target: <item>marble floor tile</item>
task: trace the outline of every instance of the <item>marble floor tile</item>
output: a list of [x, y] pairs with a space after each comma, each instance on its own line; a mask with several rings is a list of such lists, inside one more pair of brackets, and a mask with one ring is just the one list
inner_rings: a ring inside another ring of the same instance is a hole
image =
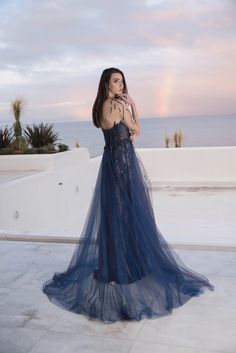
[[35, 267], [23, 266], [26, 268], [19, 268], [14, 270], [6, 269], [1, 268], [0, 277], [0, 283], [1, 287], [10, 288], [16, 288], [20, 286], [26, 281], [37, 273], [37, 269]]
[[0, 301], [2, 300], [12, 292], [14, 291], [14, 288], [0, 287]]
[[195, 250], [179, 249], [175, 249], [175, 250], [180, 258], [185, 264], [186, 266], [195, 271], [206, 276], [206, 277], [210, 277], [215, 275], [232, 277], [236, 277], [236, 252], [212, 251], [208, 251], [204, 250], [204, 251]]
[[18, 288], [10, 294], [4, 299], [0, 303], [0, 327], [6, 327], [14, 325], [17, 327], [38, 328], [36, 329], [48, 328], [52, 326], [65, 312], [65, 311], [55, 305], [52, 304], [42, 292], [37, 289], [30, 289]]
[[0, 247], [0, 339], [0, 353], [90, 353], [111, 352], [150, 353], [236, 353], [236, 277], [236, 252], [176, 249], [182, 261], [192, 269], [206, 276], [215, 287], [215, 291], [206, 290], [201, 296], [192, 298], [184, 305], [173, 310], [172, 315], [155, 319], [144, 319], [139, 322], [119, 322], [109, 325], [94, 320], [90, 321], [87, 317], [68, 312], [51, 303], [41, 290], [43, 282], [51, 278], [54, 273], [64, 271], [75, 248], [75, 244], [25, 243], [3, 242], [4, 247]]
[[2, 241], [0, 241], [0, 259], [2, 259], [7, 255], [10, 253], [12, 253], [17, 249], [21, 247], [22, 242]]
[[[236, 320], [221, 319], [220, 315], [217, 319], [212, 320], [208, 317], [204, 315], [200, 316], [186, 315], [177, 308], [172, 316], [162, 318], [159, 320], [151, 320], [145, 322], [136, 341], [143, 341], [162, 344], [178, 345], [200, 350], [219, 350], [234, 353], [233, 348], [236, 352], [236, 338], [235, 334], [236, 330]], [[176, 311], [178, 311], [178, 315], [174, 315]]]
[[128, 353], [181, 353], [235, 353], [235, 351], [217, 350], [212, 350], [193, 348], [182, 346], [170, 345], [154, 343], [142, 342], [135, 342], [130, 352]]
[[27, 353], [48, 353], [46, 352], [55, 353], [119, 353], [128, 353], [133, 345], [133, 341], [130, 340], [118, 339], [107, 337], [93, 337], [85, 335], [64, 333], [53, 332], [49, 332]]
[[51, 331], [61, 332], [76, 333], [80, 333], [81, 335], [100, 336], [106, 337], [107, 336], [117, 338], [135, 339], [139, 333], [141, 328], [144, 323], [143, 321], [135, 322], [116, 322], [108, 325], [98, 321], [90, 320], [85, 316], [72, 313], [69, 312], [64, 315], [51, 327]]
[[41, 338], [46, 334], [46, 330], [33, 329], [25, 328], [15, 328], [13, 332], [12, 329], [8, 328], [1, 328], [0, 331], [0, 353], [28, 353], [29, 351], [39, 340]]

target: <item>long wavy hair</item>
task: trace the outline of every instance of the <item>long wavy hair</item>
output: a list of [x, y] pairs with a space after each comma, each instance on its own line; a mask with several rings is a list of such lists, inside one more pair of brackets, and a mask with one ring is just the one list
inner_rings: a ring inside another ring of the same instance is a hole
[[123, 78], [123, 82], [124, 86], [123, 87], [123, 93], [128, 93], [128, 91], [124, 75], [122, 71], [116, 68], [111, 67], [104, 70], [102, 73], [99, 84], [96, 98], [94, 102], [92, 110], [93, 123], [98, 129], [101, 125], [100, 124], [102, 117], [102, 109], [104, 101], [108, 98], [109, 92], [109, 84], [110, 78], [113, 73], [119, 73], [121, 74]]

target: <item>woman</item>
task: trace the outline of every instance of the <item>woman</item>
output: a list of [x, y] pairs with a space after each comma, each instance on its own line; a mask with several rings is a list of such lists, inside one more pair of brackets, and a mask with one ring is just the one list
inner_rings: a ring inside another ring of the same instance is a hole
[[107, 68], [102, 74], [92, 112], [94, 125], [102, 130], [104, 136], [105, 144], [94, 192], [87, 215], [79, 242], [76, 247], [67, 269], [61, 273], [55, 273], [53, 277], [43, 284], [43, 291], [52, 302], [69, 311], [85, 315], [91, 319], [99, 319], [106, 323], [110, 323], [120, 320], [140, 320], [145, 317], [153, 318], [171, 314], [173, 309], [182, 305], [194, 296], [198, 296], [203, 293], [205, 288], [214, 290], [214, 286], [210, 283], [206, 277], [190, 269], [185, 265], [171, 246], [166, 242], [156, 224], [151, 200], [150, 181], [144, 167], [133, 146], [136, 136], [140, 134], [141, 126], [135, 103], [128, 93], [126, 82], [123, 72], [115, 68]]

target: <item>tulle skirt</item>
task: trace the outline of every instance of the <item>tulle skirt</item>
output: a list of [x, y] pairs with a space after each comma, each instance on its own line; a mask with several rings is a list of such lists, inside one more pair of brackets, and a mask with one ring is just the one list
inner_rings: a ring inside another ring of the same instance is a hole
[[144, 318], [155, 318], [171, 314], [173, 309], [182, 305], [194, 296], [199, 296], [207, 288], [214, 291], [214, 287], [205, 276], [194, 271], [186, 266], [171, 246], [165, 240], [156, 224], [153, 209], [151, 189], [151, 184], [143, 164], [141, 160], [130, 141], [125, 141], [115, 148], [105, 147], [98, 173], [96, 184], [82, 232], [74, 250], [72, 257], [66, 270], [60, 273], [55, 272], [52, 278], [43, 283], [42, 290], [53, 303], [68, 311], [85, 315], [90, 319], [97, 319], [107, 323], [124, 320], [134, 320], [138, 321]]

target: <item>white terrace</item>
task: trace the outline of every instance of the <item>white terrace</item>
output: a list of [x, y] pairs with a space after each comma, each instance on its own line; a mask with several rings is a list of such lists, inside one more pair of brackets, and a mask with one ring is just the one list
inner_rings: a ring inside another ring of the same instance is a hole
[[95, 183], [101, 157], [90, 159], [87, 149], [81, 148], [55, 155], [13, 156], [0, 156], [0, 292], [0, 353], [191, 353], [236, 353], [236, 216], [236, 147], [210, 147], [212, 148], [148, 149], [138, 149], [137, 152], [144, 164], [152, 183], [153, 204], [158, 226], [166, 240], [170, 242], [186, 265], [207, 277], [215, 287], [215, 292], [207, 291], [199, 297], [194, 297], [183, 306], [173, 310], [172, 315], [153, 320], [145, 319], [139, 322], [119, 322], [109, 325], [95, 321], [91, 321], [82, 316], [67, 312], [52, 304], [41, 291], [42, 284], [56, 272], [64, 271], [68, 264], [81, 231]]

